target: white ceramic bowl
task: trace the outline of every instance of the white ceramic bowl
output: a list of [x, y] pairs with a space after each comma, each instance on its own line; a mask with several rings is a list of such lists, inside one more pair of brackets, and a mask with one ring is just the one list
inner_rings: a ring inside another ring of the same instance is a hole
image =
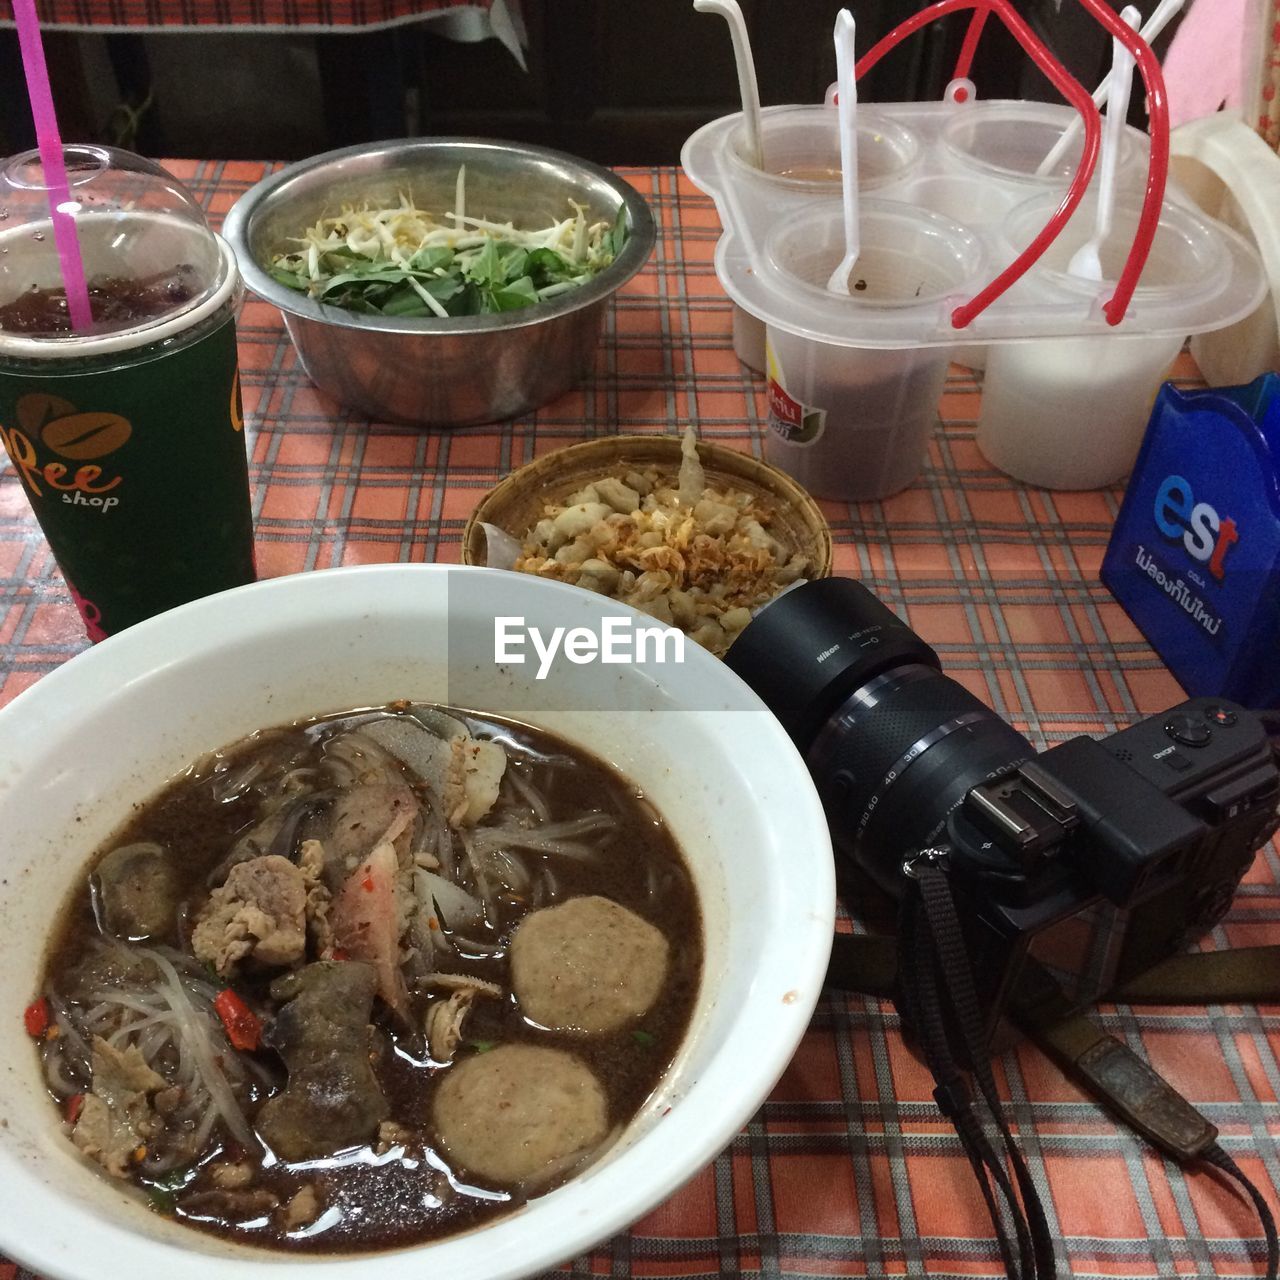
[[[55, 1280], [96, 1280], [105, 1273], [137, 1280], [241, 1280], [271, 1276], [393, 1280], [504, 1280], [543, 1271], [626, 1227], [678, 1188], [726, 1145], [764, 1099], [794, 1051], [818, 997], [833, 934], [834, 886], [829, 832], [802, 760], [773, 717], [735, 675], [693, 645], [680, 666], [558, 666], [541, 682], [527, 665], [496, 668], [491, 660], [494, 615], [521, 615], [546, 630], [630, 612], [596, 595], [526, 576], [478, 569], [391, 565], [338, 570], [268, 581], [195, 602], [115, 636], [47, 676], [0, 713], [0, 971], [4, 976], [0, 1071], [0, 1249]], [[607, 759], [647, 791], [685, 851], [700, 893], [706, 936], [706, 969], [690, 1032], [668, 1077], [612, 1152], [580, 1177], [492, 1225], [424, 1246], [383, 1254], [294, 1259], [220, 1241], [151, 1213], [140, 1200], [85, 1166], [61, 1132], [30, 1042], [19, 1030], [22, 1009], [35, 992], [48, 926], [90, 852], [167, 779], [197, 756], [262, 726], [397, 698], [451, 701], [543, 725]]]

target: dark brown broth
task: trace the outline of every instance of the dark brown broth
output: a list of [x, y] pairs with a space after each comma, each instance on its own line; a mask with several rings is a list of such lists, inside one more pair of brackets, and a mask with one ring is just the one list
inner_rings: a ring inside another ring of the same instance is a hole
[[[546, 760], [569, 756], [575, 767], [556, 769], [549, 804], [552, 821], [604, 808], [618, 815], [619, 828], [607, 850], [603, 868], [560, 859], [553, 864], [565, 898], [599, 893], [637, 912], [663, 931], [670, 944], [670, 968], [662, 997], [640, 1024], [609, 1035], [577, 1036], [547, 1032], [527, 1025], [511, 997], [505, 1002], [479, 1001], [468, 1019], [463, 1053], [485, 1051], [486, 1044], [523, 1041], [567, 1049], [588, 1063], [608, 1095], [611, 1124], [622, 1126], [630, 1120], [661, 1080], [686, 1032], [699, 985], [703, 954], [701, 914], [689, 874], [671, 834], [640, 793], [609, 766], [541, 730], [488, 716], [461, 713], [477, 737], [497, 738], [507, 751], [508, 767], [535, 781], [547, 772]], [[303, 1184], [315, 1184], [332, 1223], [312, 1237], [284, 1232], [271, 1217], [244, 1225], [182, 1211], [185, 1196], [212, 1189], [208, 1161], [244, 1158], [239, 1147], [216, 1129], [199, 1171], [175, 1197], [138, 1176], [134, 1179], [180, 1219], [198, 1228], [258, 1245], [298, 1252], [333, 1253], [402, 1247], [462, 1230], [506, 1214], [520, 1199], [501, 1187], [469, 1187], [465, 1176], [451, 1174], [444, 1156], [429, 1145], [378, 1156], [369, 1146], [304, 1166], [283, 1165], [261, 1171], [252, 1185], [276, 1192], [283, 1206]], [[206, 878], [241, 832], [255, 824], [258, 801], [253, 795], [220, 802], [210, 792], [208, 766], [173, 780], [96, 853], [79, 888], [63, 912], [46, 960], [46, 984], [65, 993], [92, 937], [98, 932], [89, 884], [91, 869], [102, 856], [121, 845], [145, 840], [183, 851], [187, 919], [207, 896]], [[434, 1079], [446, 1068], [427, 1067], [421, 1038], [405, 1035], [375, 1006], [375, 1069], [395, 1120], [412, 1127], [425, 1124]], [[317, 750], [329, 737], [369, 713], [354, 713], [267, 732], [219, 754], [230, 773], [267, 745]], [[505, 954], [501, 959], [449, 961], [447, 971], [473, 973], [508, 986]], [[236, 977], [234, 987], [248, 998], [265, 998], [271, 974], [258, 980]], [[521, 915], [512, 915], [491, 938], [505, 944]], [[187, 951], [185, 918], [169, 941]], [[256, 1056], [268, 1063], [274, 1056], [268, 1050]]]

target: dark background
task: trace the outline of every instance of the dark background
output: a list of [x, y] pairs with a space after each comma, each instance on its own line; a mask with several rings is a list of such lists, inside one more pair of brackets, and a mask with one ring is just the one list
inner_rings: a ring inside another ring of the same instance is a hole
[[[466, 45], [432, 35], [429, 22], [378, 32], [319, 36], [280, 34], [83, 35], [50, 31], [45, 39], [66, 141], [109, 141], [153, 156], [295, 159], [337, 146], [386, 137], [422, 134], [476, 134], [543, 143], [611, 164], [677, 163], [681, 142], [702, 123], [738, 108], [737, 85], [726, 25], [718, 16], [695, 13], [690, 0], [521, 0], [530, 39], [527, 73], [496, 40]], [[741, 0], [750, 28], [763, 103], [818, 101], [835, 74], [831, 32], [841, 0]], [[869, 102], [939, 98], [950, 77], [968, 18], [967, 12], [937, 22], [893, 52], [860, 84], [859, 97]], [[1109, 40], [1075, 0], [1021, 0], [1017, 8], [1089, 90], [1104, 76], [1109, 59]], [[1048, 83], [992, 16], [973, 73], [982, 97], [1057, 98]], [[0, 149], [9, 153], [33, 144], [13, 31], [0, 31]], [[860, 52], [923, 5], [912, 0], [856, 0]], [[1140, 0], [1145, 16], [1157, 0]]]

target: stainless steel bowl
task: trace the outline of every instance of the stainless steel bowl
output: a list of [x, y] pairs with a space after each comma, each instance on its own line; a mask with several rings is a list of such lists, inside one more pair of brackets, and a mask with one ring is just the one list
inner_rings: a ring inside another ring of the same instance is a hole
[[[654, 219], [636, 189], [604, 168], [556, 151], [498, 141], [440, 138], [363, 145], [326, 153], [288, 167], [251, 187], [226, 216], [224, 234], [235, 250], [245, 282], [254, 293], [279, 307], [304, 369], [316, 385], [347, 406], [378, 419], [433, 426], [461, 426], [510, 418], [547, 403], [579, 381], [591, 369], [606, 302], [648, 260], [655, 240]], [[356, 202], [392, 200], [409, 191], [420, 207], [442, 212], [452, 207], [459, 166], [466, 165], [467, 207], [495, 220], [537, 227], [565, 217], [570, 198], [585, 206], [588, 217], [612, 220], [625, 207], [630, 235], [617, 260], [580, 288], [529, 308], [500, 314], [449, 318], [396, 318], [364, 315], [321, 304], [273, 280], [264, 265], [318, 219]]]

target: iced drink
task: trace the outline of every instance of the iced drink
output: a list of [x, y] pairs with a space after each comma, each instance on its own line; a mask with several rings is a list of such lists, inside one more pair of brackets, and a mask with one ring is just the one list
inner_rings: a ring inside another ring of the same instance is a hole
[[252, 524], [236, 355], [235, 311], [240, 283], [231, 251], [208, 228], [194, 201], [169, 174], [139, 157], [94, 147], [71, 147], [66, 152], [80, 246], [89, 285], [93, 325], [87, 332], [73, 331], [52, 245], [39, 160], [32, 154], [7, 163], [0, 186], [0, 375], [0, 436], [93, 641], [195, 597], [252, 581], [254, 574]]

